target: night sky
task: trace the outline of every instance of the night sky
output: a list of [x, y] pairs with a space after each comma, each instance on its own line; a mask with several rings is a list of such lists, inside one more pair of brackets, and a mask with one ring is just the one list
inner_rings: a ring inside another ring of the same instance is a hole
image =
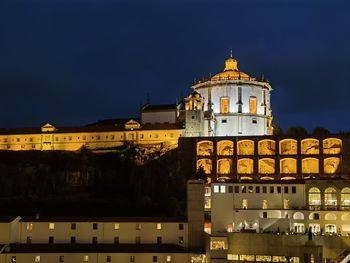
[[148, 94], [152, 103], [174, 103], [188, 94], [195, 78], [202, 78], [222, 71], [231, 48], [241, 71], [257, 77], [263, 75], [270, 80], [273, 89], [271, 103], [275, 122], [285, 130], [290, 126], [303, 126], [310, 130], [317, 126], [322, 126], [333, 132], [350, 129], [349, 105], [350, 91], [350, 1], [297, 0], [293, 1], [277, 0], [208, 1], [174, 0], [145, 1], [71, 0], [0, 0], [0, 127], [23, 127], [40, 126], [47, 122], [58, 126], [83, 125], [102, 119], [138, 116], [139, 105], [145, 102]]

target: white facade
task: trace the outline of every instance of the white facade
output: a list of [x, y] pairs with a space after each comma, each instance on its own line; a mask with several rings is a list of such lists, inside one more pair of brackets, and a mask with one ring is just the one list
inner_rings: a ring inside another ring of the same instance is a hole
[[[211, 200], [209, 207], [205, 210], [211, 211], [211, 232], [216, 233], [229, 232], [252, 231], [259, 233], [270, 232], [306, 233], [310, 229], [314, 234], [333, 235], [337, 234], [346, 236], [350, 234], [350, 216], [348, 210], [348, 206], [342, 206], [328, 207], [322, 204], [318, 207], [314, 207], [313, 203], [318, 197], [314, 195], [315, 184], [295, 183], [244, 183], [213, 183], [211, 186], [211, 192], [207, 190], [206, 198]], [[322, 184], [325, 189], [337, 188], [339, 182]], [[343, 202], [347, 202], [349, 198], [347, 194], [342, 194]], [[319, 197], [327, 201], [327, 194], [320, 194]], [[342, 189], [348, 189], [348, 185], [344, 185]]]
[[209, 115], [213, 114], [213, 120], [208, 117], [203, 120], [209, 128], [203, 136], [239, 136], [262, 135], [272, 135], [272, 113], [270, 103], [270, 96], [271, 86], [266, 80], [259, 81], [238, 70], [237, 61], [231, 57], [226, 60], [225, 71], [214, 76], [207, 81], [198, 83], [191, 88], [200, 94], [204, 101], [204, 112], [209, 113]]
[[63, 221], [56, 218], [44, 218], [46, 219], [35, 220], [25, 219], [20, 222], [20, 243], [66, 243], [71, 243], [72, 237], [74, 238], [74, 243], [89, 244], [95, 243], [110, 244], [116, 243], [121, 244], [155, 244], [159, 243], [172, 244], [176, 244], [180, 246], [187, 246], [187, 223], [183, 222], [144, 222], [140, 221], [128, 222], [117, 221], [112, 222], [94, 221], [79, 222], [79, 218], [75, 218], [67, 219]]

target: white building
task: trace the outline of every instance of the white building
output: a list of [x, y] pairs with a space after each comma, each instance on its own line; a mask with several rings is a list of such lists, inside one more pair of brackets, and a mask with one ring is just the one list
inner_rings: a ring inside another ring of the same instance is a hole
[[[231, 56], [226, 60], [224, 71], [215, 75], [206, 81], [200, 81], [192, 87], [194, 91], [198, 92], [203, 101], [198, 108], [195, 103], [186, 105], [186, 109], [192, 111], [192, 115], [186, 116], [186, 128], [190, 130], [193, 125], [194, 118], [200, 123], [204, 123], [204, 129], [201, 133], [201, 136], [230, 136], [271, 135], [273, 131], [272, 124], [272, 113], [270, 103], [270, 97], [271, 85], [265, 80], [259, 80], [248, 75], [238, 70], [238, 62]], [[198, 115], [197, 111], [204, 111], [203, 117]], [[190, 132], [185, 131], [187, 136], [196, 136]], [[192, 100], [190, 95], [187, 99], [188, 103]], [[199, 96], [197, 96], [196, 100], [199, 101]], [[188, 127], [189, 122], [192, 126]], [[200, 128], [201, 124], [196, 127]]]

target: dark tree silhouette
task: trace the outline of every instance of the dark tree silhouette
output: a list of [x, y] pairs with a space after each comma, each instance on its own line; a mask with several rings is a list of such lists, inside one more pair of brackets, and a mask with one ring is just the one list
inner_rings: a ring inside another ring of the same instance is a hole
[[325, 135], [329, 135], [330, 133], [330, 131], [325, 128], [321, 127], [315, 127], [313, 130], [312, 135], [320, 136]]
[[286, 132], [287, 135], [296, 136], [304, 136], [308, 135], [308, 134], [307, 130], [303, 127], [299, 126], [294, 126], [296, 127], [289, 127]]

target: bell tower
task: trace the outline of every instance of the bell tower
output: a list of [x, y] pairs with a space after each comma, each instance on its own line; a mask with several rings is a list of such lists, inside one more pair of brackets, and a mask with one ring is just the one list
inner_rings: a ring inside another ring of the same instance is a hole
[[185, 98], [185, 136], [188, 137], [196, 137], [203, 136], [204, 126], [204, 114], [203, 110], [204, 106], [204, 101], [202, 97], [197, 91], [193, 91], [190, 95]]

